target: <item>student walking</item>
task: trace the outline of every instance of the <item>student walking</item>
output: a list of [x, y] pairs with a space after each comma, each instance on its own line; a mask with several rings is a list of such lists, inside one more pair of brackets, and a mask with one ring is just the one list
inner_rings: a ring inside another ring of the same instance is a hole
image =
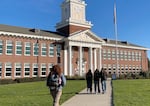
[[93, 76], [90, 68], [89, 70], [86, 74], [86, 78], [87, 88], [87, 94], [90, 90], [90, 93], [92, 93], [92, 82]]
[[95, 93], [98, 93], [96, 92], [100, 93], [100, 84], [99, 86], [100, 73], [98, 69], [96, 69], [94, 73], [94, 85]]
[[54, 65], [51, 71], [48, 76], [47, 81], [47, 86], [49, 87], [51, 96], [52, 96], [53, 100], [53, 106], [59, 106], [60, 96], [61, 98], [62, 93], [62, 89], [66, 84], [66, 79], [64, 75], [61, 70], [60, 66], [58, 65]]
[[100, 73], [101, 77], [101, 81], [102, 89], [103, 93], [102, 91], [103, 95], [106, 91], [106, 84], [107, 76], [107, 72], [105, 70], [107, 69], [102, 68]]

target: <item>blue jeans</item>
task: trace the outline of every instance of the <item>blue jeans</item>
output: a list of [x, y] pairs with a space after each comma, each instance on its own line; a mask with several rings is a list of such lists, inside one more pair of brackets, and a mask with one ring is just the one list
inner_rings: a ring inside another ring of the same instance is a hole
[[102, 91], [105, 92], [106, 90], [106, 80], [104, 80], [101, 82], [102, 86]]

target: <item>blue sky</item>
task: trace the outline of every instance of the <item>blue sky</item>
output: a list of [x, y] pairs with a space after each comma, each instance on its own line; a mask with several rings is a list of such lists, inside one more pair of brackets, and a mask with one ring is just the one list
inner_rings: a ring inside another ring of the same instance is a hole
[[[30, 28], [36, 28], [48, 30], [53, 31], [55, 31], [55, 27], [56, 23], [60, 21], [61, 17], [61, 11], [60, 6], [63, 0], [0, 0], [0, 24], [4, 24], [9, 25], [25, 27]], [[150, 11], [149, 13], [150, 7], [150, 0], [116, 0], [117, 8], [117, 14], [118, 36], [118, 40], [128, 41], [128, 42], [143, 46], [149, 48], [150, 48]], [[113, 10], [114, 0], [84, 0], [87, 4], [86, 11], [86, 18], [87, 20], [92, 22], [93, 25], [92, 30], [94, 33], [100, 37], [105, 38], [115, 39], [114, 29], [113, 16]], [[148, 52], [148, 56], [150, 57], [150, 52]]]

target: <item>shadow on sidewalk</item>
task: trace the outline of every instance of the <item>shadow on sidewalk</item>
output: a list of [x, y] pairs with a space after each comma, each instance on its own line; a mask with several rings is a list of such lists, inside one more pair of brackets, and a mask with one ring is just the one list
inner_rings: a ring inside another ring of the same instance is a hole
[[78, 95], [89, 95], [94, 94], [96, 93], [75, 93]]

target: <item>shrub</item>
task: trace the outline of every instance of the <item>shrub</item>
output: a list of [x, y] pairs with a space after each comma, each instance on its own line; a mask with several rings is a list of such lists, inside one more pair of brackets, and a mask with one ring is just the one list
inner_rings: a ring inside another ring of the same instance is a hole
[[2, 79], [0, 80], [0, 84], [9, 84], [18, 83], [31, 82], [42, 81], [46, 80], [46, 77], [36, 77], [32, 78], [23, 78], [9, 79]]

